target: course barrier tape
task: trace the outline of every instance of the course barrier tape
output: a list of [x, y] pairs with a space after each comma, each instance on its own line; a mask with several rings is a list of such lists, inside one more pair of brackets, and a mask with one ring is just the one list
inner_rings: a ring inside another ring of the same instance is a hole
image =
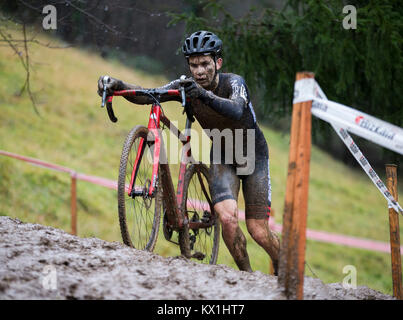
[[[340, 234], [326, 233], [328, 232], [307, 229], [307, 238], [313, 240], [330, 243], [348, 246], [357, 248], [390, 253], [390, 243], [366, 239], [348, 236]], [[0, 150], [0, 155], [1, 155], [13, 158], [44, 168], [58, 171], [68, 173], [76, 178], [76, 179], [85, 181], [97, 185], [103, 186], [113, 190], [117, 190], [117, 181], [105, 178], [79, 173], [72, 169], [37, 159], [23, 156], [2, 150]], [[269, 220], [269, 224], [270, 228], [277, 232], [281, 233], [282, 229], [282, 225], [274, 222], [274, 217], [272, 216]], [[239, 219], [245, 221], [245, 213], [243, 210], [239, 210]], [[401, 252], [403, 252], [403, 246], [401, 246]], [[205, 204], [200, 204], [201, 206]]]
[[313, 100], [312, 109], [312, 114], [321, 119], [327, 122], [336, 124], [350, 132], [382, 146], [393, 151], [403, 155], [403, 129], [399, 127], [347, 106], [328, 100], [322, 90], [314, 79], [302, 79], [295, 82], [294, 97], [293, 103], [308, 101]]
[[326, 96], [314, 78], [309, 79], [302, 79], [295, 82], [293, 103], [312, 101], [312, 106], [311, 110], [313, 115], [331, 124], [333, 128], [377, 188], [388, 202], [388, 207], [403, 215], [403, 209], [390, 193], [384, 184], [363, 154], [353, 140], [348, 131], [393, 151], [403, 155], [403, 129], [394, 125], [347, 106], [328, 100]]

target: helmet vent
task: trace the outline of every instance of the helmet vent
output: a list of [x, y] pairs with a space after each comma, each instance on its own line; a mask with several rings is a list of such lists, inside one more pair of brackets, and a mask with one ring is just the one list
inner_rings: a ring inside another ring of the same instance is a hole
[[210, 37], [204, 37], [202, 41], [201, 47], [204, 47], [206, 43], [210, 40]]
[[199, 37], [194, 37], [193, 40], [193, 48], [197, 48], [197, 44], [199, 39]]

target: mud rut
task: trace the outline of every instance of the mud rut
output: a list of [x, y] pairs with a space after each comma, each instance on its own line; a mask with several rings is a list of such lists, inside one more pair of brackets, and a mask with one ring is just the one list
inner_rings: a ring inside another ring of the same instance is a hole
[[[154, 300], [158, 299], [179, 300], [187, 299], [196, 300], [228, 300], [262, 300], [285, 299], [277, 287], [277, 278], [260, 272], [247, 273], [222, 265], [203, 265], [177, 257], [164, 258], [155, 254], [130, 248], [118, 242], [109, 242], [94, 238], [82, 238], [71, 235], [61, 230], [36, 224], [24, 223], [17, 219], [1, 216], [0, 221], [0, 299], [139, 299]], [[305, 299], [335, 300], [354, 299], [392, 299], [394, 298], [365, 287], [346, 290], [338, 283], [325, 285], [318, 279], [306, 277], [304, 288]]]

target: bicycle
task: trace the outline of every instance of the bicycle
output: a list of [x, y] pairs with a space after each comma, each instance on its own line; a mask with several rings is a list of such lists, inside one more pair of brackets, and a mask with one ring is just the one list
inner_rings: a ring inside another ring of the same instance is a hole
[[[117, 121], [112, 108], [112, 100], [114, 96], [146, 96], [151, 97], [153, 101], [151, 108], [148, 126], [137, 125], [128, 134], [124, 143], [120, 161], [118, 184], [118, 208], [120, 227], [123, 242], [127, 245], [141, 250], [154, 251], [159, 232], [162, 207], [163, 211], [162, 227], [165, 239], [178, 245], [183, 256], [196, 259], [204, 263], [215, 264], [218, 256], [220, 233], [220, 226], [218, 217], [213, 207], [208, 187], [210, 178], [208, 167], [200, 162], [195, 162], [191, 154], [190, 141], [190, 129], [194, 119], [191, 113], [189, 104], [186, 100], [184, 88], [177, 90], [151, 89], [115, 91], [112, 96], [106, 96], [105, 89], [102, 99], [102, 107], [106, 104], [109, 117], [112, 122]], [[183, 146], [187, 145], [186, 151], [182, 152], [180, 163], [178, 183], [176, 193], [165, 151], [163, 137], [161, 133], [161, 122], [167, 128], [182, 142]], [[163, 95], [168, 95], [173, 100], [180, 96], [186, 117], [185, 135], [181, 133], [163, 113], [160, 101]], [[173, 232], [178, 232], [178, 242], [172, 241]], [[187, 159], [192, 159], [190, 166]]]

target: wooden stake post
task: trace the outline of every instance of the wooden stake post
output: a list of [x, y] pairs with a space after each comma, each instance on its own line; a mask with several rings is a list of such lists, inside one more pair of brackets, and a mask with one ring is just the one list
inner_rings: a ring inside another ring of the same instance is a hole
[[[290, 144], [288, 171], [283, 221], [282, 240], [280, 252], [278, 283], [281, 288], [288, 299], [303, 299], [303, 290], [305, 261], [306, 229], [308, 197], [309, 173], [311, 146], [311, 111], [312, 101], [293, 104]], [[307, 72], [299, 72], [296, 76], [296, 80], [307, 78], [314, 78], [314, 74]]]
[[[390, 208], [389, 207], [389, 218], [390, 234], [391, 256], [392, 273], [393, 287], [393, 294], [396, 298], [401, 300], [403, 299], [402, 276], [402, 272], [401, 270], [402, 266], [401, 262], [400, 243], [399, 215], [394, 209]], [[397, 184], [397, 166], [392, 164], [386, 164], [386, 185], [389, 191], [397, 202], [398, 199]]]

